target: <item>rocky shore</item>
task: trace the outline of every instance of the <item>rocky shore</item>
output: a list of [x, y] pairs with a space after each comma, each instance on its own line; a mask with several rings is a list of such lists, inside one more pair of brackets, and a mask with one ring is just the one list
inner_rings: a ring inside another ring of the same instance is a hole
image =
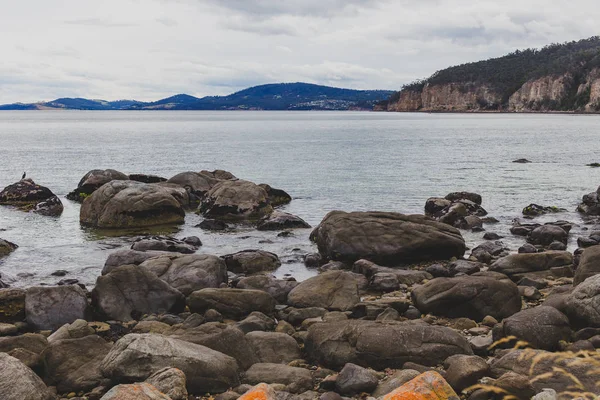
[[[505, 248], [480, 195], [462, 191], [428, 199], [422, 216], [390, 212], [329, 212], [310, 235], [319, 252], [305, 256], [305, 264], [320, 274], [303, 281], [276, 278], [270, 274], [282, 265], [278, 255], [261, 249], [249, 249], [221, 256], [204, 253], [199, 237], [140, 236], [127, 248], [110, 253], [93, 287], [88, 288], [74, 280], [63, 279], [59, 285], [14, 288], [0, 282], [0, 398], [8, 400], [87, 399], [91, 400], [170, 399], [264, 400], [415, 399], [590, 399], [600, 395], [600, 358], [596, 350], [600, 343], [600, 189], [584, 196], [578, 210], [587, 222], [575, 252], [566, 251], [574, 223], [559, 220], [541, 224], [534, 219], [562, 211], [555, 207], [532, 204], [522, 209], [525, 221], [516, 221], [510, 232], [524, 242], [517, 252]], [[138, 229], [183, 223], [186, 213], [195, 212], [205, 217], [198, 228], [220, 231], [237, 224], [289, 234], [292, 230], [312, 228], [303, 219], [277, 209], [293, 200], [286, 191], [240, 179], [225, 171], [184, 172], [169, 179], [143, 174], [127, 175], [115, 170], [94, 170], [85, 175], [68, 198], [81, 203], [80, 223], [92, 229]], [[0, 204], [15, 207], [15, 212], [36, 212], [50, 218], [61, 213], [62, 205], [50, 189], [24, 179], [0, 191]], [[462, 234], [479, 231], [487, 241], [468, 250]], [[8, 256], [19, 245], [0, 239], [0, 257]]]

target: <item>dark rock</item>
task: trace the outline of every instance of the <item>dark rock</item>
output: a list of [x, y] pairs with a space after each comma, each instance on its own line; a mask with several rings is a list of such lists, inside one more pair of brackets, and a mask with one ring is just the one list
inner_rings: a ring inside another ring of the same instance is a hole
[[321, 255], [318, 253], [314, 253], [310, 254], [307, 254], [304, 258], [304, 264], [309, 268], [315, 268], [319, 267], [323, 261]]
[[67, 195], [67, 199], [81, 203], [96, 190], [108, 182], [115, 180], [129, 180], [128, 176], [120, 172], [113, 169], [100, 170], [99, 168], [88, 172], [80, 181], [76, 189], [71, 192]]
[[229, 180], [219, 182], [208, 191], [202, 200], [199, 210], [204, 217], [225, 220], [258, 220], [267, 215], [272, 213], [273, 209], [269, 201], [267, 192], [259, 186], [251, 182], [242, 180]]
[[491, 232], [487, 232], [483, 235], [483, 239], [485, 240], [489, 240], [493, 241], [502, 239], [504, 237], [502, 236], [501, 236], [496, 233]]
[[427, 271], [398, 268], [393, 268], [381, 266], [367, 260], [361, 259], [354, 263], [352, 268], [354, 272], [359, 273], [365, 276], [369, 282], [369, 285], [376, 290], [389, 291], [385, 287], [381, 287], [381, 277], [385, 278], [385, 280], [394, 279], [397, 281], [397, 285], [392, 282], [392, 287], [387, 285], [389, 289], [396, 290], [398, 289], [400, 285], [412, 285], [416, 283], [419, 283], [426, 279], [431, 279], [432, 277]]
[[260, 363], [279, 363], [287, 364], [294, 360], [302, 358], [301, 353], [297, 343], [292, 337], [284, 333], [270, 332], [255, 331], [246, 334], [246, 338], [254, 352], [257, 356]]
[[533, 217], [550, 213], [566, 212], [566, 209], [560, 208], [553, 206], [542, 206], [532, 203], [524, 208], [522, 211], [523, 215], [527, 216], [531, 216]]
[[461, 355], [453, 355], [444, 361], [444, 367], [446, 371], [445, 379], [452, 387], [455, 391], [459, 393], [466, 388], [476, 384], [479, 380], [488, 374], [490, 370], [489, 366], [484, 359], [477, 356]]
[[554, 241], [548, 245], [548, 249], [551, 250], [559, 251], [563, 251], [567, 250], [567, 246], [565, 243], [558, 241]]
[[249, 275], [264, 272], [274, 271], [281, 266], [281, 262], [276, 254], [261, 250], [245, 250], [232, 254], [222, 256], [227, 266], [227, 270], [239, 274], [244, 274]]
[[68, 271], [64, 270], [57, 270], [50, 274], [53, 276], [62, 277], [68, 274]]
[[208, 175], [191, 171], [183, 172], [176, 175], [167, 180], [167, 183], [178, 185], [186, 190], [192, 196], [189, 196], [193, 199], [192, 204], [197, 204], [207, 192], [219, 182], [219, 180]]
[[321, 255], [326, 259], [351, 263], [363, 258], [384, 265], [396, 265], [416, 261], [436, 259], [448, 259], [452, 257], [460, 257], [464, 254], [465, 246], [464, 240], [458, 230], [420, 215], [405, 215], [396, 213], [378, 212], [359, 212], [347, 213], [339, 211], [334, 211], [327, 214], [321, 223], [311, 234], [311, 239], [317, 243]]
[[411, 294], [413, 302], [421, 312], [447, 316], [451, 318], [465, 317], [480, 321], [486, 316], [490, 315], [500, 319], [507, 317], [517, 312], [522, 308], [517, 286], [503, 275], [483, 275], [473, 274], [475, 275], [450, 278], [436, 278], [423, 285], [414, 288]]
[[468, 200], [478, 205], [482, 205], [482, 199], [481, 195], [475, 193], [467, 192], [453, 192], [445, 196], [445, 199], [454, 202], [464, 199]]
[[0, 239], [0, 257], [6, 256], [18, 248], [19, 247], [15, 244], [10, 242], [2, 239]]
[[26, 333], [22, 335], [6, 337], [0, 337], [0, 353], [7, 353], [20, 348], [28, 351], [37, 355], [41, 354], [44, 349], [48, 346], [48, 342], [45, 336], [40, 334]]
[[472, 250], [471, 255], [480, 262], [488, 264], [493, 260], [498, 258], [505, 250], [503, 243], [499, 241], [486, 241], [477, 246]]
[[518, 253], [521, 254], [528, 254], [537, 253], [538, 251], [538, 249], [533, 245], [529, 243], [525, 243], [525, 244], [521, 246], [518, 250]]
[[306, 369], [271, 363], [258, 363], [251, 366], [246, 372], [243, 381], [248, 384], [255, 385], [261, 383], [285, 385], [285, 391], [292, 393], [302, 393], [313, 388], [313, 380], [310, 372]]
[[336, 380], [336, 389], [340, 394], [350, 396], [361, 393], [370, 393], [375, 390], [378, 384], [378, 379], [374, 372], [352, 363], [347, 363], [340, 372]]
[[575, 272], [575, 275], [573, 283], [574, 285], [578, 285], [585, 281], [588, 278], [597, 274], [600, 274], [600, 246], [593, 246], [584, 250], [580, 258], [579, 264]]
[[191, 312], [203, 313], [207, 310], [212, 308], [218, 311], [225, 316], [236, 319], [242, 318], [254, 311], [259, 311], [267, 315], [272, 315], [275, 308], [276, 302], [274, 298], [264, 291], [245, 289], [237, 289], [223, 288], [217, 289], [207, 288], [192, 293], [187, 300]]
[[464, 260], [458, 260], [450, 263], [449, 268], [450, 276], [454, 276], [460, 274], [472, 275], [473, 274], [480, 271], [483, 266], [481, 263]]
[[101, 314], [110, 319], [122, 321], [129, 321], [147, 313], [156, 313], [169, 311], [176, 313], [183, 311], [185, 300], [183, 294], [145, 268], [133, 265], [126, 265], [115, 268], [109, 273], [98, 278], [95, 287], [92, 292], [92, 304]]
[[116, 342], [102, 363], [101, 368], [103, 374], [114, 381], [142, 381], [166, 367], [178, 368], [184, 373], [187, 379], [187, 389], [193, 393], [216, 393], [224, 391], [239, 384], [237, 362], [233, 358], [204, 346], [158, 335], [150, 334], [129, 334]]
[[536, 348], [552, 351], [557, 350], [560, 340], [566, 341], [570, 340], [571, 335], [571, 331], [568, 318], [559, 311], [552, 307], [544, 306], [540, 306], [521, 311], [507, 318], [495, 327], [493, 331], [493, 340], [497, 341], [505, 337], [514, 336], [519, 340], [523, 340]]
[[57, 329], [66, 323], [70, 323], [78, 319], [85, 319], [88, 306], [86, 292], [77, 285], [69, 286], [37, 287], [29, 287], [26, 292], [25, 303], [25, 312], [28, 324], [33, 328], [39, 330], [53, 330]]
[[271, 318], [259, 312], [253, 312], [243, 320], [236, 323], [235, 326], [239, 329], [246, 334], [250, 332], [259, 331], [272, 331], [275, 327], [275, 321]]
[[[388, 322], [384, 323], [360, 320], [350, 320], [315, 324], [309, 328], [305, 346], [305, 350], [311, 359], [329, 368], [340, 368], [346, 364], [351, 363], [376, 369], [393, 368], [401, 368], [406, 362], [410, 361], [428, 365], [437, 365], [451, 355], [456, 354], [473, 354], [470, 346], [461, 334], [449, 328], [437, 326], [431, 326], [425, 323], [416, 321], [398, 322]], [[389, 345], [396, 342], [394, 346]]]
[[398, 314], [402, 314], [406, 312], [410, 305], [408, 300], [402, 297], [395, 298], [393, 297], [382, 297], [381, 299], [370, 301], [363, 301], [355, 305], [352, 311], [352, 317], [357, 319], [362, 318], [373, 320], [389, 308], [395, 310]]
[[144, 183], [156, 183], [165, 182], [168, 180], [167, 179], [156, 175], [140, 174], [131, 174], [128, 176], [129, 180], [136, 181]]
[[262, 219], [258, 222], [257, 229], [262, 231], [275, 230], [291, 229], [300, 228], [310, 228], [312, 227], [301, 218], [291, 214], [279, 211], [275, 211]]
[[205, 219], [199, 224], [195, 226], [198, 227], [204, 230], [213, 231], [223, 231], [228, 229], [230, 227], [224, 222], [219, 220], [211, 219]]
[[5, 205], [14, 206], [24, 211], [29, 211], [47, 216], [59, 216], [63, 211], [63, 205], [59, 198], [48, 188], [37, 184], [32, 179], [22, 179], [22, 180], [6, 187], [0, 192], [0, 205]]
[[333, 310], [349, 311], [359, 300], [359, 294], [357, 278], [356, 274], [343, 271], [329, 271], [303, 281], [288, 294], [287, 303], [295, 307], [320, 307]]
[[128, 249], [123, 249], [114, 252], [109, 255], [105, 263], [102, 271], [102, 275], [105, 275], [110, 272], [115, 268], [124, 265], [138, 265], [151, 258], [163, 255], [169, 255], [169, 252], [147, 251], [139, 251]]
[[223, 283], [227, 283], [227, 270], [225, 262], [219, 257], [210, 254], [176, 255], [164, 255], [148, 259], [139, 265], [140, 268], [144, 268], [152, 272], [172, 287], [180, 291], [183, 295], [188, 296], [194, 291], [206, 288], [218, 288]]
[[184, 206], [189, 202], [187, 192], [180, 188], [157, 184], [148, 184], [132, 181], [111, 181], [98, 189], [84, 201], [80, 210], [80, 222], [85, 225], [101, 228], [135, 228], [171, 224], [180, 224], [184, 222], [185, 213]]
[[566, 244], [568, 237], [568, 233], [560, 227], [555, 225], [543, 225], [531, 231], [527, 238], [527, 241], [532, 244], [537, 245], [547, 246], [556, 241]]
[[546, 271], [553, 267], [557, 267], [567, 265], [571, 265], [573, 261], [572, 254], [564, 251], [549, 251], [540, 253], [530, 253], [512, 254], [502, 258], [497, 261], [490, 266], [490, 271], [496, 271], [511, 276], [518, 274], [540, 271]]
[[259, 184], [259, 186], [264, 189], [267, 193], [270, 204], [274, 207], [279, 207], [279, 206], [287, 204], [291, 202], [292, 198], [288, 193], [281, 189], [274, 188], [267, 184]]
[[523, 158], [519, 158], [521, 159], [517, 159], [511, 162], [515, 163], [531, 163], [531, 161], [527, 159]]
[[525, 278], [520, 279], [517, 284], [519, 286], [526, 286], [533, 287], [537, 289], [543, 289], [547, 287], [548, 283], [544, 280], [529, 278], [527, 277], [523, 277]]
[[282, 314], [282, 319], [284, 319], [288, 322], [293, 325], [298, 325], [305, 320], [310, 318], [314, 318], [323, 317], [327, 313], [326, 309], [318, 307], [301, 308], [299, 309], [291, 307], [284, 309]]
[[440, 264], [433, 264], [424, 269], [426, 272], [430, 274], [435, 278], [440, 277], [448, 277], [450, 276], [450, 272], [447, 268]]
[[589, 215], [600, 215], [600, 187], [594, 192], [584, 195], [582, 199], [582, 203], [578, 206], [577, 211], [584, 214]]
[[167, 236], [147, 236], [145, 237], [139, 238], [132, 244], [131, 248], [132, 250], [145, 252], [150, 251], [173, 252], [188, 254], [194, 254], [201, 245], [192, 245], [181, 240]]
[[292, 280], [282, 280], [266, 275], [257, 275], [254, 276], [243, 278], [237, 283], [237, 288], [242, 289], [252, 289], [264, 291], [272, 296], [275, 300], [281, 304], [286, 304], [289, 292], [300, 283]]

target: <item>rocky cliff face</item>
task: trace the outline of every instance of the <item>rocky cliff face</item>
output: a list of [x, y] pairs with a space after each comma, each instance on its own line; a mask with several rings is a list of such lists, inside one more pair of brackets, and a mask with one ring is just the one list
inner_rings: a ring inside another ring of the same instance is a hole
[[537, 112], [560, 111], [600, 112], [600, 68], [595, 68], [582, 77], [575, 78], [570, 73], [558, 76], [547, 76], [525, 82], [522, 86], [508, 97], [508, 101], [499, 93], [489, 86], [484, 84], [468, 83], [452, 83], [441, 85], [434, 85], [426, 84], [421, 91], [407, 90], [400, 92], [398, 100], [390, 102], [387, 107], [387, 111], [466, 112], [490, 111]]

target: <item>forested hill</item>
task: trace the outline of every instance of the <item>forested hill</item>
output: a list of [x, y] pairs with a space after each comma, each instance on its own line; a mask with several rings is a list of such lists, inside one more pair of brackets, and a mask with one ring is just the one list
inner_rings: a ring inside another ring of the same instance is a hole
[[436, 72], [429, 78], [406, 85], [398, 92], [391, 96], [387, 103], [382, 103], [382, 107], [392, 111], [475, 111], [492, 110], [515, 111], [567, 111], [596, 112], [600, 111], [600, 37], [596, 36], [588, 39], [560, 44], [552, 44], [540, 49], [530, 49], [514, 52], [502, 57], [455, 66]]
[[344, 89], [305, 83], [279, 83], [256, 86], [225, 96], [211, 96], [199, 98], [185, 94], [181, 94], [153, 102], [141, 102], [133, 100], [108, 101], [102, 100], [92, 100], [81, 98], [62, 98], [47, 102], [27, 104], [17, 103], [0, 106], [0, 110], [70, 109], [85, 110], [356, 110], [371, 110], [375, 104], [389, 97], [394, 91], [376, 90], [362, 90]]

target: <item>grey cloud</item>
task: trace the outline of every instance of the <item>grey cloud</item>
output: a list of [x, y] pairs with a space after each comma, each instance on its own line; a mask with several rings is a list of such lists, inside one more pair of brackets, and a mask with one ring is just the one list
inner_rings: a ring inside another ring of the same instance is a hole
[[170, 27], [174, 27], [178, 25], [178, 23], [176, 20], [166, 17], [160, 17], [162, 18], [157, 18], [156, 21], [157, 22], [165, 26]]
[[64, 23], [70, 25], [96, 26], [97, 27], [133, 27], [137, 24], [121, 22], [116, 22], [108, 20], [97, 18], [84, 18], [80, 19], [65, 20]]

